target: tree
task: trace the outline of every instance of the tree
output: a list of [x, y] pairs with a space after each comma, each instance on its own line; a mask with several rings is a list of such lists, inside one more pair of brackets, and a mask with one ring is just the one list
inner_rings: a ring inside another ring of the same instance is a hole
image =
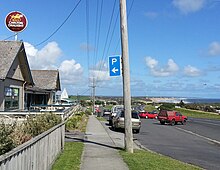
[[174, 110], [175, 106], [175, 104], [171, 103], [163, 103], [159, 108], [159, 110]]
[[179, 103], [178, 105], [177, 103], [178, 106], [183, 107], [185, 106], [185, 104], [182, 99]]

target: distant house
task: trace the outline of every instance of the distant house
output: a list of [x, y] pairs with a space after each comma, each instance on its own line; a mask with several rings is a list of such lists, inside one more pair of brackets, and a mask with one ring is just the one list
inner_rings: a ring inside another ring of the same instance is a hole
[[25, 95], [24, 87], [26, 86], [30, 86], [30, 87], [34, 85], [34, 83], [27, 59], [23, 42], [15, 41], [0, 41], [0, 111], [15, 110], [23, 110], [24, 108], [24, 93]]
[[31, 70], [31, 71], [35, 85], [34, 87], [26, 87], [25, 93], [26, 95], [27, 107], [31, 106], [32, 105], [44, 105], [51, 104], [55, 103], [56, 99], [56, 92], [61, 90], [60, 84], [59, 71], [57, 70]]

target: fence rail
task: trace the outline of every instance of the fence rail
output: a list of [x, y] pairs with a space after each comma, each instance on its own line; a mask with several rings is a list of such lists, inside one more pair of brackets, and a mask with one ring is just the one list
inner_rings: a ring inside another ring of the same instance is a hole
[[73, 112], [77, 111], [78, 108], [73, 108], [66, 110], [66, 111], [63, 115], [63, 122], [57, 125], [45, 132], [35, 137], [29, 141], [15, 148], [9, 152], [0, 156], [0, 170], [47, 170], [51, 169], [52, 166], [57, 157], [61, 152], [64, 148], [65, 128], [65, 121], [66, 123], [68, 117], [72, 115]]
[[52, 165], [56, 158], [57, 157], [64, 147], [65, 127], [65, 122], [62, 122], [62, 123], [37, 136], [29, 141], [15, 148], [9, 152], [5, 154], [0, 156], [0, 170], [46, 170], [50, 169]]

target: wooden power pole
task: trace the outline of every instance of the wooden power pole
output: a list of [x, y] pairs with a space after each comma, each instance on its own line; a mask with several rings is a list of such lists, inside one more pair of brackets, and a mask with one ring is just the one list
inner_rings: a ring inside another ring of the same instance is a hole
[[127, 152], [132, 153], [133, 153], [133, 136], [132, 131], [131, 112], [131, 104], [130, 85], [130, 78], [129, 61], [128, 44], [128, 40], [127, 21], [126, 4], [126, 0], [120, 0], [120, 21], [121, 33], [121, 37], [122, 57], [122, 64], [123, 84], [123, 94], [124, 102], [125, 122], [125, 148]]

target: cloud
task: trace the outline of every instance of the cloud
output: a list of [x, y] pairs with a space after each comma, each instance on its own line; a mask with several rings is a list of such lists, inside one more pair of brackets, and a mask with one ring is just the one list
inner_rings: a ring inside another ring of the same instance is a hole
[[99, 61], [90, 71], [90, 79], [91, 79], [95, 78], [97, 81], [101, 81], [110, 80], [110, 76], [109, 76], [107, 64], [103, 61]]
[[36, 49], [34, 46], [27, 42], [24, 42], [25, 49], [28, 59], [30, 66], [31, 69], [57, 69], [57, 68], [56, 64], [58, 59], [62, 54], [62, 50], [61, 50], [56, 42], [50, 42], [40, 50]]
[[149, 68], [152, 75], [154, 76], [161, 77], [165, 77], [170, 76], [175, 74], [179, 69], [178, 65], [171, 59], [169, 59], [167, 65], [162, 68], [163, 67], [158, 67], [158, 61], [154, 59], [151, 57], [146, 57], [145, 59], [147, 67]]
[[173, 0], [172, 4], [177, 8], [184, 14], [186, 14], [198, 11], [202, 9], [204, 7], [206, 0]]
[[219, 56], [220, 54], [220, 43], [215, 41], [216, 42], [212, 42], [209, 46], [208, 55], [211, 56]]
[[76, 63], [76, 61], [72, 59], [73, 60], [65, 60], [61, 63], [59, 68], [60, 74], [61, 79], [64, 84], [68, 84], [72, 85], [73, 84], [77, 84], [81, 82], [82, 82], [83, 78], [83, 70], [82, 66], [78, 63]]
[[148, 12], [144, 13], [145, 16], [150, 19], [154, 19], [158, 17], [159, 14], [155, 12]]
[[186, 66], [184, 69], [184, 73], [186, 76], [193, 77], [201, 76], [201, 74], [202, 74], [200, 70], [195, 67], [194, 67], [190, 65]]
[[36, 49], [34, 46], [27, 42], [24, 43], [25, 49], [29, 63], [31, 70], [36, 69], [36, 70], [55, 69], [59, 69], [60, 76], [61, 82], [62, 84], [67, 85], [80, 84], [84, 82], [83, 77], [83, 70], [82, 66], [73, 59], [71, 60], [65, 60], [60, 63], [58, 61], [60, 58], [62, 54], [62, 50], [61, 50], [56, 42], [50, 42], [40, 50]]

